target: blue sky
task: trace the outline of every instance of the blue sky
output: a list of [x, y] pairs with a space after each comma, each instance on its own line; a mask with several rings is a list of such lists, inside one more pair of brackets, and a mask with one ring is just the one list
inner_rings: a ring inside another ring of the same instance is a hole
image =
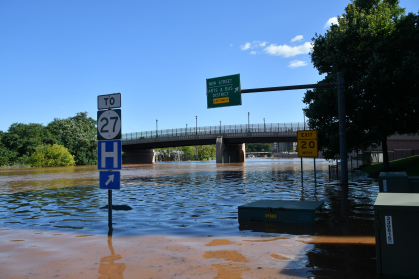
[[[195, 126], [195, 116], [198, 116], [198, 126], [226, 124], [245, 124], [250, 111], [250, 123], [263, 123], [263, 117], [267, 123], [303, 122], [302, 101], [305, 90], [243, 94], [241, 106], [212, 109], [207, 109], [205, 83], [207, 78], [236, 74], [240, 74], [242, 89], [315, 83], [322, 79], [311, 63], [308, 53], [308, 44], [316, 33], [325, 34], [328, 20], [344, 13], [348, 0], [254, 1], [75, 1], [10, 1], [0, 0], [0, 95], [2, 99], [2, 116], [0, 122], [0, 130], [6, 131], [12, 123], [41, 123], [46, 125], [55, 118], [66, 118], [85, 111], [96, 120], [97, 96], [117, 92], [122, 93], [122, 133], [155, 130], [157, 118], [160, 129]], [[419, 12], [419, 0], [400, 0], [400, 6], [405, 7], [407, 12]]]

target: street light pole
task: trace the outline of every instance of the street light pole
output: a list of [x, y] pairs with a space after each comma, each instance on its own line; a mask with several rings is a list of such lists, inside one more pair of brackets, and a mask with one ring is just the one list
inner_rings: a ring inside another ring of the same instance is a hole
[[197, 134], [197, 115], [196, 117], [196, 136]]
[[266, 132], [265, 118], [263, 118], [264, 124], [264, 132]]
[[158, 137], [158, 121], [156, 118], [156, 137]]
[[186, 124], [186, 130], [185, 135], [187, 135], [187, 128], [188, 124]]
[[221, 133], [221, 120], [220, 122], [220, 135]]
[[248, 132], [250, 132], [250, 112], [248, 112]]

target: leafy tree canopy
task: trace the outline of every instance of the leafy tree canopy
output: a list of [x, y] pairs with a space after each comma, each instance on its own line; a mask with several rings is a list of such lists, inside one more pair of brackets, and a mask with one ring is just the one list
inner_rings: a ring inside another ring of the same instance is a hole
[[[417, 46], [419, 42], [418, 16], [413, 14], [405, 15], [404, 9], [399, 6], [399, 1], [393, 0], [355, 0], [345, 8], [345, 12], [338, 20], [339, 24], [331, 26], [325, 35], [315, 35], [311, 59], [320, 74], [325, 74], [324, 82], [336, 82], [337, 72], [343, 72], [345, 80], [345, 92], [346, 120], [348, 140], [348, 151], [363, 149], [375, 143], [381, 143], [384, 151], [384, 160], [388, 167], [387, 146], [386, 141], [388, 136], [396, 134], [418, 133], [417, 125], [419, 118], [419, 95], [417, 94], [419, 77], [419, 55]], [[310, 127], [319, 131], [319, 144], [326, 158], [332, 158], [339, 152], [337, 97], [336, 88], [307, 90], [303, 101], [307, 106], [304, 111], [309, 119]]]
[[56, 142], [66, 147], [71, 154], [75, 155], [75, 161], [77, 165], [93, 165], [97, 163], [97, 152], [96, 133], [97, 135], [96, 121], [90, 117], [87, 116], [87, 112], [81, 112], [76, 114], [76, 116], [63, 119], [55, 119], [47, 125], [47, 127]]
[[71, 166], [75, 166], [74, 155], [71, 155], [67, 148], [61, 145], [53, 144], [55, 145], [46, 145], [38, 146], [35, 151], [30, 158], [27, 159], [27, 163], [35, 167], [48, 167]]
[[54, 139], [47, 129], [41, 124], [29, 123], [30, 124], [17, 123], [13, 123], [8, 130], [6, 134], [2, 132], [1, 141], [3, 145], [9, 152], [4, 151], [9, 163], [15, 163], [20, 156], [28, 157], [32, 155], [38, 145], [49, 144], [55, 143]]
[[271, 144], [269, 143], [246, 143], [245, 146], [246, 152], [270, 152], [271, 150]]

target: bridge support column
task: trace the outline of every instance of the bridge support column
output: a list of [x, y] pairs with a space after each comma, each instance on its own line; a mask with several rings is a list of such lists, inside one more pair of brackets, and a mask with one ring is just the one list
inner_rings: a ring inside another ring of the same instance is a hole
[[223, 143], [223, 139], [222, 137], [218, 137], [216, 141], [216, 163], [228, 163], [245, 162], [245, 144], [227, 144]]
[[128, 150], [123, 152], [123, 155], [122, 160], [123, 164], [154, 164], [155, 162], [154, 150], [152, 149], [146, 149], [142, 150]]

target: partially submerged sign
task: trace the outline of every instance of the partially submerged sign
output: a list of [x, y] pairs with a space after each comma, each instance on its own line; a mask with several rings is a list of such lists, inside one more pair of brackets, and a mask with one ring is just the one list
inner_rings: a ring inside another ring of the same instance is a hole
[[208, 79], [206, 80], [207, 98], [207, 108], [212, 108], [242, 105], [241, 97], [241, 93], [240, 74], [233, 75], [227, 76]]
[[318, 157], [317, 133], [317, 131], [315, 130], [303, 130], [301, 131], [297, 131], [297, 142], [298, 156], [301, 157]]

